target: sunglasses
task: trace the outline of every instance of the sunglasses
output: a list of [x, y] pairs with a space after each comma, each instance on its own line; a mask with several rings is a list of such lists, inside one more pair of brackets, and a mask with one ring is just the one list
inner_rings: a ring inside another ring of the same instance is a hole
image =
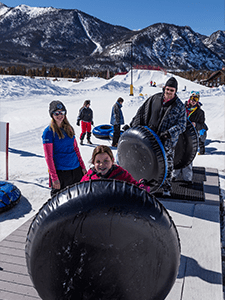
[[166, 91], [175, 92], [175, 90], [173, 89], [165, 88]]
[[57, 111], [52, 114], [55, 116], [64, 115], [67, 113], [64, 111]]
[[198, 102], [198, 97], [195, 96], [191, 96], [190, 99], [191, 100], [195, 102]]

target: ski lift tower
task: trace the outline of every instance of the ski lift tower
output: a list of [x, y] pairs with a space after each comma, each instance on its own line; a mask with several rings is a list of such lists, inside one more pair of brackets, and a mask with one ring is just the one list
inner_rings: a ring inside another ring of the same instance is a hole
[[131, 50], [131, 57], [130, 61], [131, 65], [131, 77], [130, 92], [130, 96], [133, 96], [133, 52], [132, 45], [133, 47], [132, 41], [126, 41], [125, 44], [130, 44]]

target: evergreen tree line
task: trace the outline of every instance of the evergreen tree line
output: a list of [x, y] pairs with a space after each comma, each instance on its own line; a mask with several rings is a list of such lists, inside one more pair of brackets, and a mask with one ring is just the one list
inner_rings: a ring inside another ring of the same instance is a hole
[[100, 71], [86, 70], [88, 69], [83, 70], [79, 70], [67, 68], [59, 68], [55, 66], [53, 67], [48, 68], [48, 69], [44, 66], [41, 68], [37, 68], [29, 69], [24, 66], [11, 66], [6, 68], [4, 67], [0, 67], [0, 74], [3, 75], [20, 75], [32, 77], [37, 77], [35, 76], [44, 77], [56, 77], [71, 78], [75, 78], [78, 80], [87, 77], [96, 77], [107, 78], [111, 78], [116, 74], [112, 72], [104, 70], [105, 71]]
[[[76, 70], [74, 67], [73, 69], [67, 68], [59, 68], [55, 66], [53, 67], [47, 68], [44, 66], [41, 68], [33, 68], [33, 69], [18, 65], [19, 66], [0, 67], [0, 75], [20, 75], [32, 77], [37, 77], [35, 76], [44, 77], [51, 77], [74, 78], [78, 80], [88, 77], [112, 78], [115, 74], [114, 72], [105, 70], [101, 71], [91, 70], [86, 69], [82, 70]], [[201, 81], [202, 79], [206, 79], [215, 71], [205, 70], [198, 70], [192, 69], [194, 70], [173, 72], [174, 74], [189, 80], [192, 81]]]
[[201, 80], [208, 79], [210, 76], [214, 71], [206, 70], [198, 70], [192, 69], [194, 70], [184, 71], [174, 72], [174, 74], [186, 79], [190, 80], [191, 81], [195, 81], [200, 82]]

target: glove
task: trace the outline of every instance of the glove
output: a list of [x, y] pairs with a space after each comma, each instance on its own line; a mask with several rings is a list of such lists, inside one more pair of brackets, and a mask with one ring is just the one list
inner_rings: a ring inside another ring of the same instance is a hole
[[203, 133], [207, 130], [204, 129], [201, 129], [199, 132], [200, 137], [201, 136], [205, 134]]
[[129, 129], [130, 128], [129, 125], [125, 124], [127, 125], [125, 125], [121, 128], [125, 131]]
[[164, 131], [166, 132], [162, 132], [160, 135], [160, 140], [162, 141], [163, 145], [167, 139], [171, 137], [170, 133], [168, 132], [170, 131]]
[[150, 191], [150, 185], [149, 187], [148, 183], [146, 179], [140, 179], [138, 183], [138, 185], [141, 189], [145, 189], [149, 194]]
[[80, 120], [78, 120], [76, 124], [78, 126], [80, 126]]

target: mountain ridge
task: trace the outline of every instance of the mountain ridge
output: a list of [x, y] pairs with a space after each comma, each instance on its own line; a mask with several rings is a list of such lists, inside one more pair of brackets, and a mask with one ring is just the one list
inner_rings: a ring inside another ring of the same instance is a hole
[[125, 27], [110, 24], [76, 9], [59, 9], [51, 7], [31, 7], [23, 4], [15, 7], [8, 7], [0, 1], [0, 65], [8, 64], [23, 64], [35, 67], [56, 65], [60, 67], [99, 69], [109, 69], [115, 71], [121, 71], [129, 69], [131, 62], [131, 46], [125, 42], [132, 41], [132, 64], [151, 65], [157, 66], [169, 70], [182, 70], [197, 69], [216, 70], [221, 69], [225, 62], [225, 31], [219, 30], [208, 37], [195, 32], [188, 26], [178, 26], [173, 24], [157, 23], [140, 30], [131, 30]]

